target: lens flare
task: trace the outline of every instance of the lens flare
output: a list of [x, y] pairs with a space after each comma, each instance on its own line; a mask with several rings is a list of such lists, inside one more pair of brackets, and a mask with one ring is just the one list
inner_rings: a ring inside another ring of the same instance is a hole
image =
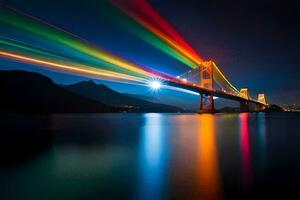
[[154, 90], [159, 90], [160, 89], [162, 85], [160, 81], [156, 80], [155, 80], [151, 82], [150, 81], [149, 86]]

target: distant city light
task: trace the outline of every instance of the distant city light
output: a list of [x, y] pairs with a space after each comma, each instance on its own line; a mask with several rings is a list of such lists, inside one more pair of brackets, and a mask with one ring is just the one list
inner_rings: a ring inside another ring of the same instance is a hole
[[185, 78], [182, 79], [183, 82], [187, 82], [187, 79]]
[[149, 83], [149, 85], [153, 90], [159, 90], [160, 89], [162, 85], [160, 81], [156, 80], [152, 81]]

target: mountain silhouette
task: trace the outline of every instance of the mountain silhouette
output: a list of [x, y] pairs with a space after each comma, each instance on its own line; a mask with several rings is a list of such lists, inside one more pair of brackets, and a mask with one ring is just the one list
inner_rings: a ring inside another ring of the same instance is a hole
[[75, 94], [56, 84], [52, 80], [45, 76], [36, 73], [16, 70], [10, 71], [0, 71], [0, 90], [1, 94], [0, 103], [0, 112], [5, 112], [37, 113], [73, 113], [77, 112], [79, 113], [114, 112], [121, 111], [121, 109], [101, 103], [91, 99]]
[[102, 84], [97, 84], [92, 81], [82, 81], [78, 83], [69, 85], [59, 85], [55, 83], [49, 78], [43, 75], [37, 73], [18, 70], [12, 70], [8, 71], [0, 70], [0, 90], [1, 94], [0, 103], [0, 112], [27, 113], [91, 113], [114, 112], [182, 112], [183, 110], [177, 107], [154, 103], [149, 101], [133, 97], [129, 94], [124, 94], [117, 92]]
[[77, 94], [108, 104], [115, 106], [120, 106], [129, 108], [133, 112], [181, 112], [184, 111], [180, 108], [172, 106], [161, 104], [150, 102], [130, 95], [117, 92], [102, 84], [97, 84], [92, 81], [82, 81], [75, 84], [65, 86], [66, 89]]

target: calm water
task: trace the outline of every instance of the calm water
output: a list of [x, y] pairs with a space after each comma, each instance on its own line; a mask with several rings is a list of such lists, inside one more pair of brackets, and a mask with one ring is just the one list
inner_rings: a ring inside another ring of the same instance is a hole
[[297, 195], [300, 188], [300, 114], [295, 113], [249, 114], [232, 114], [201, 115], [193, 114], [99, 114], [32, 116], [1, 116], [0, 191], [0, 199], [39, 199], [141, 199], [145, 200], [172, 199], [268, 199], [281, 196], [285, 199], [292, 195]]

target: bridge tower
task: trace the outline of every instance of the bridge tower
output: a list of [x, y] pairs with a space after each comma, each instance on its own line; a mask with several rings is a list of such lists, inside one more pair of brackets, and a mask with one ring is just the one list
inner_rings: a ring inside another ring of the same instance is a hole
[[240, 101], [240, 112], [249, 112], [250, 110], [250, 106], [248, 101], [246, 101], [250, 99], [249, 91], [248, 88], [242, 88], [240, 91], [241, 98], [242, 97], [246, 100], [244, 101]]
[[205, 93], [200, 93], [200, 100], [199, 113], [212, 113], [214, 112], [214, 108], [213, 89], [213, 62], [211, 61], [204, 61], [206, 62], [202, 62], [199, 67], [200, 83], [200, 87], [205, 88], [209, 90], [211, 90], [211, 92]]
[[259, 93], [261, 94], [258, 94], [258, 102], [262, 103], [266, 105], [267, 104], [265, 96], [263, 93]]
[[242, 97], [248, 100], [250, 99], [250, 97], [249, 93], [248, 88], [242, 88], [240, 91], [240, 93], [241, 97]]
[[267, 108], [268, 107], [266, 99], [264, 94], [263, 93], [259, 93], [261, 94], [258, 94], [258, 100], [257, 98], [258, 102], [259, 102], [263, 104], [263, 105], [260, 104], [257, 106], [259, 111], [261, 111]]

